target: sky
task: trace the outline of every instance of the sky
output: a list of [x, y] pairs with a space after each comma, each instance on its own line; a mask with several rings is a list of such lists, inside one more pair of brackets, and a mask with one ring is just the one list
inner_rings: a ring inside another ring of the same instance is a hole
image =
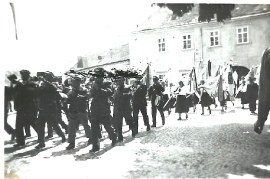
[[0, 6], [0, 17], [5, 16], [4, 22], [0, 21], [0, 26], [5, 28], [0, 31], [0, 38], [6, 40], [4, 53], [5, 55], [5, 60], [4, 68], [8, 70], [18, 70], [23, 68], [36, 71], [50, 70], [56, 73], [59, 71], [66, 71], [77, 63], [77, 56], [83, 56], [88, 53], [92, 53], [107, 49], [127, 43], [131, 31], [136, 29], [136, 26], [144, 22], [157, 8], [152, 8], [150, 2], [143, 3], [138, 2], [126, 1], [75, 1], [13, 1], [15, 6], [18, 40], [15, 40], [14, 23], [11, 9], [8, 1]]
[[[77, 56], [83, 56], [87, 54], [109, 49], [127, 43], [129, 38], [130, 32], [136, 29], [136, 26], [141, 24], [146, 21], [148, 17], [156, 11], [159, 7], [151, 7], [152, 1], [146, 1], [116, 0], [111, 1], [85, 0], [28, 0], [2, 0], [0, 3], [0, 41], [1, 61], [5, 63], [0, 68], [7, 70], [14, 70], [27, 69], [31, 71], [45, 71], [49, 70], [57, 73], [66, 71], [77, 63]], [[14, 24], [12, 13], [9, 2], [13, 2], [15, 6], [17, 27], [18, 40], [15, 40]], [[243, 0], [238, 3], [250, 3]], [[218, 3], [216, 0], [212, 2]], [[225, 2], [230, 4], [230, 1]]]

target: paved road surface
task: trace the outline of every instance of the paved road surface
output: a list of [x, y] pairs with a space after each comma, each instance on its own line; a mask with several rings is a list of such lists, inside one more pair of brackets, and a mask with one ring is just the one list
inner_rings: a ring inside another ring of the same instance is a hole
[[[242, 110], [238, 101], [236, 107], [233, 111], [230, 107], [226, 113], [221, 113], [220, 108], [214, 109], [211, 116], [206, 112], [205, 116], [200, 115], [200, 109], [189, 114], [189, 120], [177, 121], [178, 116], [173, 111], [171, 115], [166, 117], [166, 125], [162, 127], [160, 118], [157, 119], [158, 123], [157, 128], [153, 128], [150, 132], [146, 132], [141, 118], [140, 123], [140, 133], [132, 140], [131, 133], [125, 126], [124, 143], [118, 143], [116, 147], [111, 148], [106, 132], [103, 132], [104, 139], [101, 142], [101, 151], [94, 154], [88, 153], [92, 146], [86, 146], [87, 140], [84, 136], [84, 132], [81, 127], [76, 140], [76, 149], [69, 151], [64, 150], [68, 143], [61, 144], [61, 139], [55, 134], [53, 139], [47, 141], [45, 149], [39, 151], [34, 148], [37, 138], [33, 130], [32, 133], [33, 137], [27, 140], [27, 147], [16, 150], [12, 147], [13, 143], [8, 141], [10, 137], [5, 134], [5, 153], [4, 158], [6, 163], [11, 171], [22, 179], [75, 178], [174, 178], [270, 178], [270, 120], [267, 121], [266, 126], [262, 134], [258, 135], [253, 132], [253, 125], [257, 116], [250, 114], [248, 109]], [[14, 121], [15, 115], [11, 115], [9, 121]]]

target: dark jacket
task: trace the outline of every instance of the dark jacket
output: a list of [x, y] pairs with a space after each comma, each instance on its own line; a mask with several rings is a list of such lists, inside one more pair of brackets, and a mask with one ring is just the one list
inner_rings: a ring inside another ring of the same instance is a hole
[[39, 109], [48, 109], [48, 108], [57, 110], [57, 103], [59, 99], [59, 94], [57, 90], [57, 87], [52, 84], [53, 83], [47, 82], [43, 82], [39, 88], [38, 89], [38, 103]]
[[247, 99], [250, 100], [257, 100], [258, 98], [258, 89], [259, 91], [258, 86], [258, 84], [256, 83], [252, 84], [248, 84], [247, 87], [247, 93], [246, 91]]
[[16, 110], [25, 112], [28, 111], [37, 111], [36, 96], [37, 98], [37, 88], [35, 83], [29, 80], [24, 84], [20, 83], [22, 82], [17, 83], [13, 90], [15, 96], [14, 97], [14, 105]]
[[[70, 92], [69, 90], [68, 95], [67, 104], [70, 104], [69, 109], [68, 108], [69, 112], [72, 112], [76, 113], [81, 112], [87, 112], [87, 104], [88, 96], [87, 89], [82, 87], [77, 88], [79, 89], [75, 89], [73, 88]], [[80, 95], [80, 97], [77, 96]]]
[[154, 103], [157, 95], [162, 96], [162, 92], [166, 91], [165, 90], [163, 86], [162, 88], [162, 85], [158, 83], [157, 84], [153, 84], [149, 89], [148, 92], [149, 98], [150, 98], [152, 103]]
[[94, 88], [93, 87], [90, 91], [90, 98], [93, 98], [91, 104], [90, 111], [91, 109], [91, 116], [94, 118], [96, 118], [104, 116], [110, 115], [111, 112], [110, 109], [109, 97], [113, 96], [112, 95], [112, 91], [110, 88], [106, 88], [103, 86], [98, 90]]
[[121, 88], [119, 86], [115, 92], [114, 107], [114, 113], [121, 112], [130, 112], [132, 111], [131, 102], [132, 95], [131, 93], [131, 89], [128, 87], [125, 86]]
[[133, 97], [133, 106], [135, 105], [142, 106], [146, 106], [147, 104], [146, 97], [147, 93], [147, 89], [146, 85], [142, 84], [135, 90]]

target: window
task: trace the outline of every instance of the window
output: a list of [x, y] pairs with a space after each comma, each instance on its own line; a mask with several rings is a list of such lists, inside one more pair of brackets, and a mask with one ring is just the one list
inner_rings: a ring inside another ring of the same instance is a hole
[[183, 38], [183, 49], [191, 49], [192, 43], [191, 35], [190, 34], [188, 35], [184, 35]]
[[219, 46], [220, 45], [219, 38], [219, 31], [211, 31], [210, 34], [210, 46]]
[[162, 39], [158, 39], [158, 42], [159, 52], [165, 51], [165, 39], [164, 38]]
[[249, 42], [248, 31], [248, 27], [239, 27], [241, 28], [237, 28], [237, 42], [238, 44], [247, 43]]

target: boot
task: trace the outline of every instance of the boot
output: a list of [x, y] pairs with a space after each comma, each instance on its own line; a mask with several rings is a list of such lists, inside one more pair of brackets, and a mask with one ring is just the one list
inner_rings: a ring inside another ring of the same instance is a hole
[[49, 139], [53, 137], [53, 135], [49, 134], [49, 135], [45, 137], [45, 139]]
[[146, 131], [150, 131], [150, 125], [148, 123]]
[[100, 146], [98, 145], [93, 145], [92, 149], [88, 152], [96, 152], [100, 150]]
[[165, 125], [165, 118], [163, 118], [162, 121], [162, 125]]
[[122, 127], [122, 124], [120, 123], [118, 124], [117, 125], [117, 129], [116, 129], [118, 140], [119, 142], [123, 141]]
[[211, 110], [209, 106], [208, 108], [209, 110], [209, 114], [211, 114]]
[[188, 114], [186, 114], [186, 119], [188, 119]]
[[38, 144], [35, 148], [37, 149], [40, 149], [45, 147], [45, 144], [43, 143]]
[[69, 144], [66, 148], [66, 150], [70, 150], [75, 148], [75, 143], [69, 143]]
[[26, 145], [24, 144], [16, 144], [12, 146], [16, 147], [21, 147]]
[[112, 141], [111, 146], [114, 147], [117, 142], [116, 140], [116, 136]]

